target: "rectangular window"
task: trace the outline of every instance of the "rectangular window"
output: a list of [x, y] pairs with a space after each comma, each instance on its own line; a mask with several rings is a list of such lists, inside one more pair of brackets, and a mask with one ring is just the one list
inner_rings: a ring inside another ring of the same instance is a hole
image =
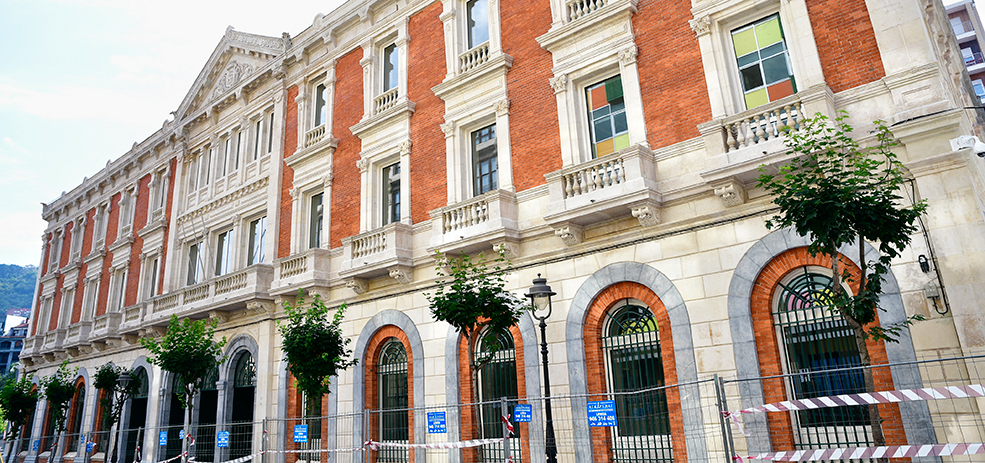
[[398, 222], [400, 218], [400, 167], [399, 162], [382, 169], [383, 189], [383, 225]]
[[208, 184], [211, 166], [211, 160], [217, 148], [213, 147], [206, 152], [203, 152], [201, 156], [199, 165], [200, 173], [199, 177], [198, 188], [204, 187]]
[[230, 163], [230, 172], [233, 172], [239, 168], [239, 160], [244, 147], [244, 131], [238, 131], [236, 138], [236, 145], [233, 153], [233, 157]]
[[252, 155], [252, 160], [257, 160], [261, 152], [263, 136], [262, 129], [263, 131], [263, 118], [256, 120], [254, 131], [254, 147]]
[[327, 119], [327, 112], [328, 108], [326, 99], [327, 89], [325, 84], [320, 84], [316, 87], [315, 94], [315, 100], [314, 111], [315, 118], [313, 128], [326, 123]]
[[83, 312], [82, 316], [83, 320], [93, 320], [98, 298], [99, 280], [98, 278], [94, 278], [87, 281], [85, 287], [84, 292]]
[[731, 35], [747, 110], [794, 94], [797, 90], [790, 63], [789, 52], [786, 46], [778, 14], [774, 15], [757, 22], [732, 31]]
[[498, 189], [498, 168], [497, 147], [496, 126], [493, 124], [471, 133], [473, 165], [474, 191], [476, 196]]
[[470, 49], [489, 41], [489, 31], [488, 20], [489, 16], [488, 9], [488, 0], [469, 0], [466, 7], [468, 18], [469, 41], [468, 45]]
[[232, 267], [232, 248], [233, 230], [229, 230], [218, 235], [216, 251], [215, 274], [217, 276], [223, 275], [230, 272]]
[[629, 139], [628, 126], [621, 77], [617, 75], [599, 83], [589, 86], [586, 90], [586, 98], [589, 114], [593, 156], [598, 157], [613, 153], [629, 146]]
[[202, 241], [189, 246], [187, 274], [186, 285], [193, 285], [201, 282], [204, 273], [204, 269], [202, 251]]
[[398, 51], [395, 44], [391, 44], [384, 48], [383, 55], [383, 75], [384, 79], [383, 84], [383, 93], [397, 87], [399, 79]]
[[270, 112], [268, 117], [267, 132], [267, 153], [272, 152], [273, 150], [273, 141], [274, 137], [273, 133], [274, 113]]
[[252, 265], [264, 262], [265, 247], [266, 219], [265, 216], [250, 222], [250, 233], [249, 254], [248, 265]]
[[309, 219], [309, 241], [308, 245], [309, 249], [319, 248], [321, 245], [321, 238], [323, 223], [323, 192], [312, 196], [310, 200]]
[[155, 258], [151, 263], [149, 279], [147, 282], [147, 299], [154, 297], [157, 293], [157, 286], [159, 278], [159, 259]]
[[223, 149], [221, 154], [217, 156], [217, 180], [222, 177], [226, 175], [226, 160], [230, 158], [232, 151], [232, 140], [228, 138], [223, 141]]
[[126, 290], [125, 292], [126, 280], [126, 275], [127, 273], [125, 268], [121, 268], [114, 273], [114, 282], [112, 286], [113, 290], [111, 309], [118, 311], [124, 307]]

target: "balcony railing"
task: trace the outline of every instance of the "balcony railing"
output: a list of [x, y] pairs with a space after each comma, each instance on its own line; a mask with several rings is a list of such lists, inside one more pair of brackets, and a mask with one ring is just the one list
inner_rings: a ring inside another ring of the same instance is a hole
[[182, 292], [183, 303], [188, 304], [203, 300], [209, 297], [210, 283], [202, 283], [200, 285], [184, 289]]
[[725, 143], [725, 152], [731, 151], [760, 144], [772, 139], [779, 138], [787, 129], [798, 130], [804, 118], [802, 101], [798, 100], [788, 101], [784, 100], [781, 104], [762, 106], [729, 118], [724, 121], [723, 128]]
[[274, 261], [274, 282], [270, 293], [281, 294], [291, 292], [297, 289], [317, 284], [328, 285], [329, 261], [330, 250], [315, 248]]
[[304, 144], [305, 148], [309, 147], [321, 141], [325, 136], [327, 130], [326, 124], [322, 124], [312, 129], [305, 133]]
[[564, 194], [564, 199], [595, 191], [626, 182], [625, 162], [622, 156], [612, 157], [608, 156], [578, 165], [575, 169], [562, 173], [562, 179]]
[[518, 208], [515, 194], [502, 190], [494, 190], [485, 194], [430, 212], [438, 232], [431, 237], [430, 247], [446, 252], [453, 251], [467, 251], [481, 243], [485, 246], [504, 239], [511, 241], [519, 236], [517, 218]]
[[[148, 304], [147, 309], [140, 312], [142, 320], [151, 323], [158, 323], [173, 314], [181, 315], [208, 309], [233, 310], [245, 306], [246, 300], [268, 293], [274, 274], [273, 266], [265, 264], [257, 264], [233, 273], [213, 278], [204, 282], [153, 298]], [[128, 329], [140, 328], [129, 324], [132, 315], [128, 308], [125, 314]]]
[[116, 335], [121, 321], [121, 313], [117, 312], [110, 312], [96, 317], [93, 323], [92, 335], [89, 338], [100, 339]]
[[163, 219], [164, 215], [164, 209], [163, 207], [159, 207], [153, 211], [151, 215], [151, 222], [157, 222]]
[[399, 92], [397, 87], [396, 87], [385, 92], [374, 99], [374, 114], [378, 114], [387, 110], [395, 105], [399, 96]]
[[573, 21], [586, 16], [605, 6], [608, 2], [608, 0], [570, 0], [567, 2], [568, 20]]
[[402, 223], [392, 223], [381, 228], [343, 239], [343, 260], [341, 264], [340, 276], [347, 277], [369, 278], [387, 273], [387, 269], [394, 266], [410, 266], [412, 262], [412, 227]]
[[247, 277], [247, 273], [241, 272], [218, 278], [215, 282], [215, 289], [214, 291], [216, 295], [225, 294], [237, 290], [245, 288], [248, 282]]
[[487, 41], [467, 51], [460, 56], [460, 72], [466, 72], [488, 61], [490, 56], [489, 42]]
[[81, 321], [69, 326], [64, 344], [67, 346], [77, 345], [88, 338], [92, 325], [92, 323], [88, 321]]
[[61, 348], [65, 337], [66, 331], [65, 329], [58, 329], [47, 332], [44, 336], [44, 341], [43, 346], [45, 351], [57, 350]]
[[973, 55], [963, 57], [965, 61], [966, 66], [973, 66], [973, 65], [985, 63], [985, 57], [982, 52], [975, 52], [971, 54]]

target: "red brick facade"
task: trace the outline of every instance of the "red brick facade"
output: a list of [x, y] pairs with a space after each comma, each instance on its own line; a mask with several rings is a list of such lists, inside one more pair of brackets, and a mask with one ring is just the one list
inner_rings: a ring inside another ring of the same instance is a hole
[[[334, 178], [331, 195], [330, 248], [340, 247], [342, 238], [358, 234], [360, 230], [361, 174], [356, 164], [360, 158], [361, 140], [352, 133], [350, 128], [361, 120], [364, 111], [363, 92], [363, 69], [360, 63], [362, 56], [362, 50], [357, 48], [345, 55], [337, 61], [335, 72], [336, 78], [333, 117], [333, 136], [338, 140], [338, 146], [333, 156], [333, 168]], [[329, 224], [325, 223], [325, 231], [329, 230]]]
[[[283, 258], [290, 255], [291, 245], [292, 217], [292, 207], [293, 201], [290, 191], [293, 187], [294, 170], [284, 163], [283, 168], [280, 196], [280, 212], [278, 228], [277, 253], [278, 258]], [[285, 159], [295, 152], [297, 145], [298, 120], [299, 116], [297, 104], [293, 103], [299, 92], [298, 86], [293, 86], [288, 90], [286, 110], [286, 120], [284, 128], [284, 147], [283, 158]]]
[[854, 3], [843, 0], [807, 0], [807, 5], [826, 83], [835, 93], [875, 81], [886, 75], [868, 10]]
[[438, 17], [442, 10], [441, 2], [436, 2], [410, 18], [408, 33], [413, 39], [409, 42], [408, 75], [408, 98], [417, 105], [410, 122], [410, 130], [412, 145], [410, 180], [414, 199], [411, 203], [411, 218], [414, 223], [424, 222], [430, 219], [429, 211], [445, 206], [447, 202], [446, 144], [440, 125], [444, 120], [444, 102], [435, 95], [431, 88], [441, 83], [445, 75], [445, 69], [436, 64], [445, 62], [444, 32], [442, 24]]

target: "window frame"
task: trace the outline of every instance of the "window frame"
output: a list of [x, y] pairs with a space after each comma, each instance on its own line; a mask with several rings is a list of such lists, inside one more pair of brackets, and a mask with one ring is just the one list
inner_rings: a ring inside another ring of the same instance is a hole
[[[472, 168], [472, 196], [475, 197], [499, 189], [498, 138], [497, 126], [494, 121], [493, 123], [469, 132], [469, 139], [470, 147], [469, 151]], [[491, 128], [492, 137], [483, 142], [476, 141], [478, 137], [481, 137], [481, 132]], [[488, 173], [484, 175], [481, 171], [481, 166], [485, 163], [492, 165]], [[489, 178], [489, 189], [484, 189], [482, 179], [487, 174]], [[489, 146], [479, 147], [484, 143], [490, 143]]]
[[402, 199], [401, 194], [401, 166], [399, 161], [382, 167], [380, 174], [381, 200], [381, 227], [394, 223], [400, 222], [401, 218], [401, 203]]
[[[325, 191], [315, 191], [305, 196], [304, 207], [305, 219], [305, 237], [306, 249], [311, 249], [322, 248], [326, 243], [325, 234], [325, 200], [326, 196]], [[318, 228], [316, 234], [315, 223], [315, 209], [314, 200], [317, 196], [319, 200], [317, 215]]]
[[236, 241], [235, 227], [228, 226], [215, 233], [215, 255], [213, 270], [212, 274], [216, 277], [227, 275], [235, 271]]
[[198, 238], [186, 243], [185, 264], [185, 279], [184, 277], [185, 286], [193, 286], [202, 283], [205, 279], [205, 261], [202, 255], [204, 251], [203, 247], [205, 240]]
[[[797, 80], [790, 55], [790, 50], [784, 30], [783, 23], [778, 12], [765, 15], [755, 20], [731, 29], [728, 33], [730, 45], [729, 51], [734, 59], [734, 67], [738, 84], [737, 90], [742, 94], [741, 102], [743, 111], [750, 110], [769, 104], [790, 95], [773, 98], [769, 96], [769, 87], [783, 83], [782, 79], [771, 84], [767, 82], [765, 66], [766, 61], [782, 55], [789, 74], [788, 80], [792, 88], [792, 95], [798, 92]], [[754, 51], [742, 55], [742, 57], [748, 56], [755, 51], [760, 57], [754, 61], [743, 64], [739, 62], [740, 56], [736, 56], [735, 43], [735, 36], [748, 30], [752, 30], [757, 44]], [[775, 17], [779, 29], [780, 41], [764, 47], [758, 46], [758, 26], [768, 23]], [[746, 90], [744, 85], [743, 70], [750, 69], [757, 64], [759, 68], [758, 76], [761, 80], [760, 84], [751, 90]], [[750, 107], [748, 96], [760, 90], [766, 91], [767, 101]], [[762, 51], [774, 46], [779, 43], [783, 44], [782, 51], [773, 54], [766, 58], [762, 58]]]
[[[248, 266], [264, 263], [266, 259], [266, 250], [267, 230], [266, 223], [267, 215], [265, 214], [259, 217], [248, 219], [247, 222], [248, 238], [247, 243], [248, 248], [246, 257]], [[257, 237], [256, 229], [259, 225], [260, 231], [259, 237]]]

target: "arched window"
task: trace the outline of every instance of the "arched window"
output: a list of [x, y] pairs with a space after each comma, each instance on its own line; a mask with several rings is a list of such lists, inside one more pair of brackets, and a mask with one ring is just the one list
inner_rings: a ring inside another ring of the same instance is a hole
[[79, 438], [81, 434], [82, 419], [84, 414], [84, 406], [86, 390], [84, 383], [80, 382], [77, 387], [76, 392], [72, 400], [72, 405], [70, 419], [70, 427], [67, 432], [68, 446], [68, 452], [74, 452], [78, 450]]
[[[804, 266], [791, 272], [779, 282], [775, 294], [773, 313], [774, 326], [787, 373], [802, 373], [791, 378], [790, 394], [796, 399], [865, 392], [862, 370], [840, 371], [825, 371], [861, 365], [860, 355], [853, 332], [842, 316], [832, 310], [831, 302], [833, 280], [829, 271], [820, 267]], [[867, 425], [868, 414], [865, 406], [852, 406], [799, 411], [795, 413], [799, 431], [798, 448], [815, 448], [819, 445], [865, 446], [872, 443], [871, 431]]]
[[247, 351], [243, 351], [237, 359], [233, 373], [233, 385], [231, 421], [234, 423], [231, 430], [230, 451], [230, 458], [234, 459], [252, 454], [253, 421], [256, 378], [256, 366], [253, 356]]
[[[385, 344], [380, 355], [377, 367], [377, 371], [379, 390], [379, 406], [380, 414], [379, 437], [380, 441], [408, 443], [409, 439], [408, 382], [408, 360], [406, 351], [402, 343], [395, 338], [390, 338]], [[377, 462], [404, 462], [409, 460], [409, 452], [405, 449], [385, 447], [379, 450], [377, 456]]]
[[[492, 438], [503, 437], [503, 427], [501, 418], [503, 414], [499, 400], [504, 397], [508, 399], [508, 414], [512, 414], [518, 398], [517, 369], [515, 345], [513, 335], [508, 331], [493, 334], [487, 331], [478, 341], [477, 358], [488, 361], [478, 370], [479, 398], [482, 403], [480, 410], [480, 420], [483, 438]], [[505, 461], [502, 447], [497, 445], [482, 446], [483, 461]], [[515, 441], [510, 445], [514, 461], [520, 462], [519, 442]], [[519, 433], [512, 436], [516, 438], [520, 437]]]
[[602, 346], [607, 372], [608, 389], [616, 406], [617, 426], [613, 428], [612, 451], [614, 461], [672, 462], [673, 458], [670, 422], [667, 401], [667, 390], [662, 388], [665, 384], [658, 323], [652, 311], [641, 301], [633, 299], [624, 299], [609, 310], [603, 329]]
[[183, 390], [182, 380], [178, 375], [172, 374], [171, 376], [169, 412], [167, 418], [167, 444], [165, 448], [165, 455], [168, 459], [176, 457], [181, 454], [182, 450], [181, 434], [184, 424], [184, 409], [179, 394]]
[[119, 453], [124, 457], [122, 461], [134, 461], [134, 454], [137, 443], [138, 434], [142, 436], [146, 425], [148, 399], [150, 387], [148, 375], [146, 371], [143, 367], [138, 367], [133, 375], [134, 380], [138, 382], [139, 386], [136, 393], [131, 397], [130, 404], [129, 418], [126, 427], [127, 431], [126, 436], [126, 440], [125, 453]]
[[217, 412], [218, 390], [217, 385], [219, 372], [217, 367], [213, 367], [203, 379], [198, 406], [194, 409], [198, 414], [197, 427], [194, 433], [196, 439], [195, 452], [197, 461], [213, 461], [215, 446]]

